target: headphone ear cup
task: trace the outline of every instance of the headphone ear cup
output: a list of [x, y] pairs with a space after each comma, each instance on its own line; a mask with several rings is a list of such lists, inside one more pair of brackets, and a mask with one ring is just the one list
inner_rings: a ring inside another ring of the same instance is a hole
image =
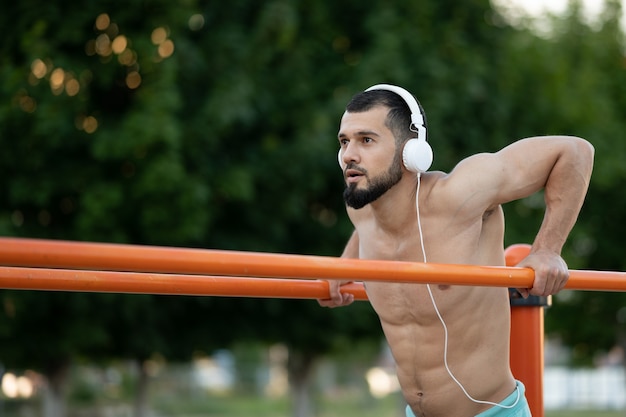
[[339, 149], [338, 154], [338, 162], [341, 169], [343, 172], [345, 169], [345, 165], [342, 159], [342, 154], [341, 149]]
[[418, 139], [414, 138], [407, 141], [404, 147], [402, 156], [404, 165], [409, 171], [419, 173], [427, 171], [430, 167], [433, 161], [433, 153], [432, 149], [426, 140], [422, 138]]

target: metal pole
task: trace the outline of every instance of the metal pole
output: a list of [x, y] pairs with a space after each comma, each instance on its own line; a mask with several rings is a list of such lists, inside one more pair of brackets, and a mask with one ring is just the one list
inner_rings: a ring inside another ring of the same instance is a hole
[[[543, 384], [544, 354], [544, 308], [550, 304], [550, 297], [541, 297], [532, 295], [524, 300], [515, 289], [510, 289], [511, 316], [510, 357], [511, 368], [514, 376], [526, 385], [526, 396], [533, 417], [544, 417]], [[507, 265], [515, 265], [528, 255], [531, 245], [511, 245], [505, 252]]]
[[[0, 267], [0, 288], [26, 290], [94, 292], [105, 292], [139, 294], [196, 295], [244, 297], [271, 298], [316, 299], [327, 298], [329, 293], [328, 281], [295, 279], [256, 278], [248, 277], [192, 275], [114, 271], [77, 270], [63, 269], [10, 267]], [[343, 291], [353, 294], [357, 300], [367, 300], [363, 283], [352, 283], [343, 287]]]

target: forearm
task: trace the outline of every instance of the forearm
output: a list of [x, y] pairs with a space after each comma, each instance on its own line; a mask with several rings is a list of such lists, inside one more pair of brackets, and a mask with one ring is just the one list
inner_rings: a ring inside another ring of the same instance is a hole
[[585, 198], [592, 172], [594, 151], [592, 146], [584, 140], [578, 139], [571, 142], [570, 146], [561, 155], [556, 162], [547, 180], [544, 191], [545, 195], [546, 210], [542, 224], [533, 244], [533, 251], [546, 250], [560, 254], [563, 246], [576, 221]]
[[[354, 302], [354, 295], [350, 293], [341, 293], [341, 286], [352, 281], [333, 280], [328, 280], [329, 286], [329, 298], [317, 300], [321, 306], [333, 308], [334, 307], [345, 306]], [[354, 231], [347, 243], [341, 256], [343, 258], [358, 258], [359, 252], [359, 240], [356, 231]]]

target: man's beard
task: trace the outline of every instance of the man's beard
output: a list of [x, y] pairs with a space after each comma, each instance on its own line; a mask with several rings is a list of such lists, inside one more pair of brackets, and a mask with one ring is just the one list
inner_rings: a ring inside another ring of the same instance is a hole
[[[352, 183], [346, 187], [343, 193], [343, 197], [346, 204], [350, 207], [355, 209], [359, 209], [376, 200], [402, 179], [402, 171], [399, 158], [396, 156], [393, 161], [387, 172], [375, 178], [371, 179], [369, 187], [364, 189], [357, 189], [357, 183]], [[356, 169], [361, 171], [367, 179], [367, 171], [360, 169], [354, 165], [349, 165], [346, 169]]]

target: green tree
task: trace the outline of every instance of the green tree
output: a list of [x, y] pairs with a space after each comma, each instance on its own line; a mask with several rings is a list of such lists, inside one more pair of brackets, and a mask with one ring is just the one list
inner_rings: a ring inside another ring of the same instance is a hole
[[[414, 92], [427, 110], [430, 140], [435, 150], [435, 169], [450, 170], [458, 160], [474, 152], [493, 151], [523, 136], [563, 132], [589, 138], [596, 147], [598, 161], [587, 203], [564, 254], [572, 267], [623, 268], [619, 252], [621, 197], [618, 186], [624, 172], [621, 162], [624, 100], [623, 36], [616, 21], [618, 2], [608, 3], [602, 24], [595, 29], [583, 24], [574, 4], [570, 18], [559, 21], [551, 37], [509, 25], [488, 0], [399, 2], [384, 1], [331, 3], [293, 0], [210, 2], [138, 1], [75, 5], [30, 0], [8, 4], [1, 16], [0, 72], [2, 76], [0, 114], [0, 234], [49, 238], [325, 255], [338, 255], [351, 230], [341, 200], [341, 178], [336, 162], [336, 132], [343, 107], [352, 94], [380, 81], [402, 85]], [[316, 358], [361, 338], [379, 339], [381, 334], [374, 314], [365, 302], [340, 310], [323, 310], [313, 301], [70, 294], [2, 291], [0, 354], [10, 367], [64, 363], [79, 355], [101, 360], [114, 357], [131, 357], [141, 361], [156, 352], [171, 360], [187, 360], [195, 349], [204, 351], [246, 340], [281, 341], [290, 347], [293, 386], [302, 393]], [[508, 244], [531, 241], [544, 213], [540, 195], [506, 207]], [[549, 329], [566, 337], [567, 321], [558, 313], [585, 293], [567, 300], [558, 298], [548, 317]], [[54, 324], [40, 332], [47, 348], [34, 357], [30, 334], [39, 330], [58, 307]], [[605, 347], [617, 333], [608, 331], [603, 338]], [[595, 305], [610, 306], [599, 298]]]
[[[325, 92], [302, 83], [303, 91], [313, 96], [300, 116], [273, 117], [308, 97], [276, 95], [292, 71], [309, 66], [311, 57], [303, 53], [304, 62], [291, 59], [286, 52], [259, 49], [259, 44], [284, 35], [275, 32], [274, 19], [282, 19], [280, 4], [251, 6], [247, 1], [234, 8], [244, 13], [223, 19], [224, 8], [214, 5], [205, 10], [173, 4], [136, 4], [104, 13], [97, 7], [62, 11], [57, 5], [39, 9], [37, 1], [17, 4], [14, 16], [23, 16], [22, 42], [6, 45], [4, 69], [12, 82], [2, 86], [10, 100], [3, 108], [2, 137], [8, 151], [2, 154], [3, 178], [2, 233], [35, 237], [316, 253], [338, 253], [342, 237], [329, 232], [339, 216], [326, 206], [332, 197], [334, 208], [342, 204], [328, 189], [331, 161], [316, 157], [330, 146], [325, 130], [331, 126], [329, 115], [315, 115], [316, 106], [324, 107]], [[315, 307], [275, 300], [238, 300], [159, 297], [3, 292], [6, 307], [1, 336], [13, 346], [27, 346], [6, 357], [9, 366], [36, 366], [57, 381], [64, 368], [47, 369], [45, 363], [66, 363], [77, 355], [94, 358], [131, 357], [141, 361], [157, 351], [171, 360], [189, 359], [193, 350], [227, 345], [234, 339], [286, 340], [296, 352], [301, 345], [318, 356], [337, 344], [331, 337], [321, 339], [313, 331], [301, 332], [310, 314], [344, 340], [363, 330], [353, 324], [368, 320], [374, 330], [375, 320], [365, 304], [354, 309], [355, 319]], [[55, 314], [56, 324], [71, 327], [78, 317], [92, 326], [84, 334], [56, 332], [47, 335], [48, 344], [38, 364], [28, 360], [31, 348], [27, 329], [46, 322], [56, 304], [65, 305]], [[204, 32], [205, 41], [193, 33], [187, 20], [200, 10], [221, 30]], [[155, 37], [159, 47], [174, 39], [178, 53], [170, 57], [150, 40]], [[123, 36], [128, 48], [116, 52], [114, 43]], [[271, 79], [275, 68], [282, 70], [282, 79]], [[69, 80], [77, 80], [79, 91], [74, 94]], [[206, 56], [201, 46], [219, 49]], [[336, 171], [332, 171], [336, 189], [341, 184]], [[220, 325], [219, 316], [234, 319]], [[257, 38], [247, 33], [256, 25]], [[233, 37], [243, 42], [233, 49]]]
[[[607, 3], [597, 23], [585, 23], [579, 3], [572, 2], [565, 16], [552, 18], [550, 31], [542, 36], [528, 36], [526, 29], [509, 40], [501, 61], [500, 91], [515, 99], [503, 100], [510, 118], [507, 123], [514, 135], [521, 136], [539, 133], [558, 133], [582, 136], [590, 140], [596, 149], [596, 161], [590, 189], [578, 222], [562, 253], [571, 268], [624, 271], [626, 267], [621, 252], [623, 207], [626, 203], [620, 190], [624, 177], [624, 166], [619, 162], [626, 154], [623, 140], [625, 105], [624, 33], [620, 25], [621, 3], [614, 1]], [[567, 292], [554, 296], [554, 304], [546, 314], [546, 332], [572, 349], [574, 364], [592, 365], [595, 357], [617, 345], [625, 348], [624, 304], [626, 300], [624, 293], [590, 292]], [[542, 198], [531, 198], [510, 207], [507, 213], [510, 221], [507, 236], [509, 243], [532, 242], [532, 232], [540, 223], [543, 210]]]

